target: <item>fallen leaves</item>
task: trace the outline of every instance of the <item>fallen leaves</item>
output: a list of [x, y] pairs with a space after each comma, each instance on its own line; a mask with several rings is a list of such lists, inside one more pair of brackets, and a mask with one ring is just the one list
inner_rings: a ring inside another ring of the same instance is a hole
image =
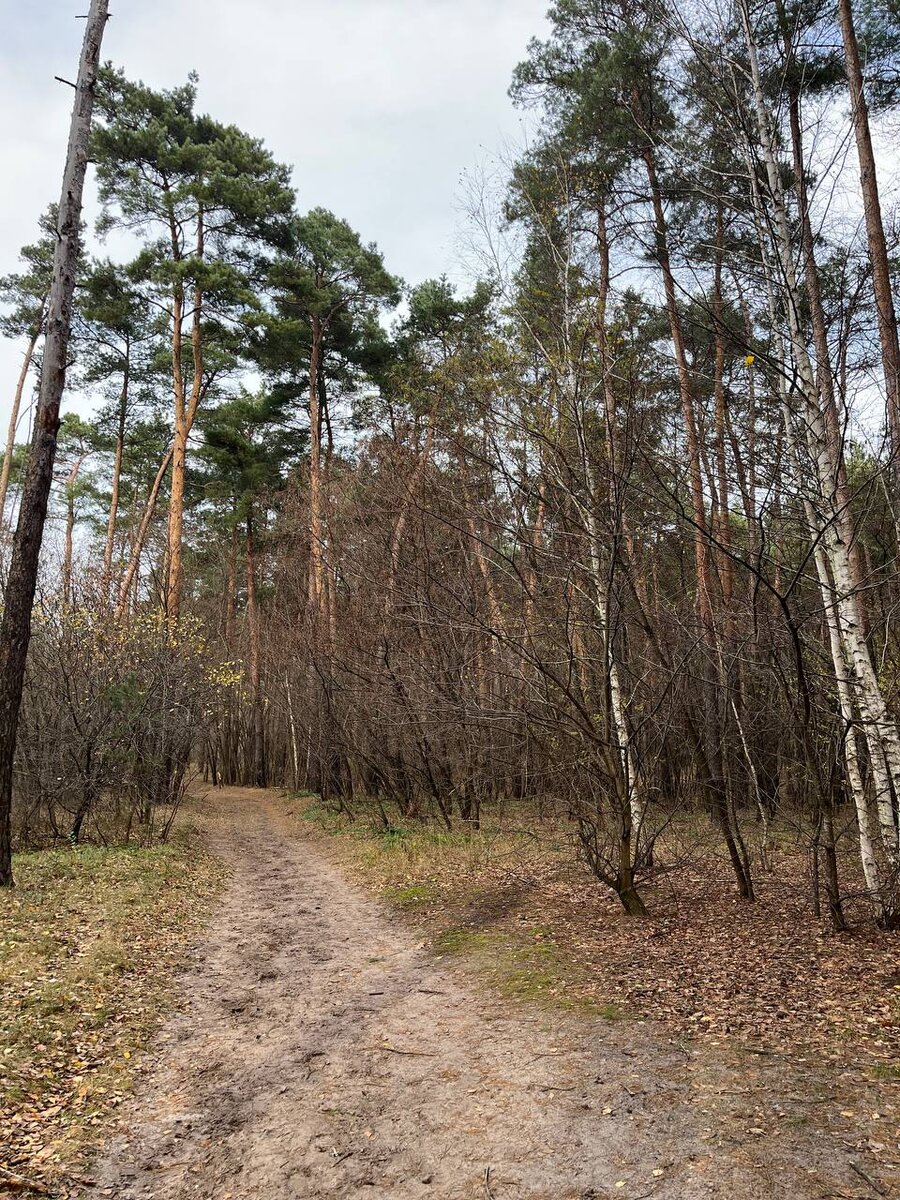
[[12, 1176], [30, 1181], [28, 1187], [54, 1179], [53, 1195], [66, 1194], [65, 1167], [78, 1163], [127, 1094], [132, 1073], [141, 1067], [134, 1054], [145, 1046], [170, 1002], [172, 974], [188, 939], [194, 934], [225, 873], [217, 860], [185, 845], [137, 849], [66, 848], [17, 857], [17, 889], [0, 899], [0, 1157], [7, 1186]]
[[[725, 862], [699, 820], [677, 836], [696, 839], [689, 854], [677, 846], [660, 846], [657, 875], [642, 885], [652, 916], [639, 920], [625, 916], [615, 898], [580, 864], [565, 822], [537, 818], [522, 805], [501, 819], [486, 814], [482, 829], [448, 833], [411, 822], [386, 839], [360, 814], [352, 824], [312, 811], [327, 834], [341, 834], [331, 842], [342, 861], [392, 903], [407, 911], [414, 895], [416, 918], [427, 926], [440, 952], [466, 952], [488, 958], [510, 948], [521, 969], [508, 973], [503, 990], [511, 996], [577, 1007], [584, 1003], [609, 1019], [644, 1016], [672, 1027], [681, 1037], [701, 1038], [715, 1045], [738, 1043], [752, 1052], [784, 1051], [820, 1055], [837, 1064], [863, 1060], [885, 1079], [900, 1077], [900, 938], [876, 929], [864, 904], [847, 905], [856, 927], [850, 934], [833, 935], [811, 913], [803, 885], [808, 865], [802, 847], [782, 838], [770, 872], [757, 872], [757, 903], [749, 904], [736, 898]], [[855, 869], [853, 855], [847, 853], [848, 875]]]

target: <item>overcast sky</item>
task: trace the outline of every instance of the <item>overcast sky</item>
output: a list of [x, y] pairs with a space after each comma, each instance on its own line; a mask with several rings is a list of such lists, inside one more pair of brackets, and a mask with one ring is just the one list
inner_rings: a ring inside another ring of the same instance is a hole
[[[191, 69], [200, 73], [199, 108], [263, 138], [278, 159], [292, 164], [301, 209], [323, 204], [343, 217], [384, 251], [388, 268], [412, 283], [453, 269], [462, 174], [521, 137], [521, 118], [506, 96], [513, 66], [523, 57], [528, 39], [545, 31], [545, 0], [243, 0], [111, 0], [112, 15], [104, 41], [104, 57], [157, 88], [181, 83]], [[87, 0], [0, 0], [0, 132], [3, 170], [0, 179], [0, 275], [15, 270], [19, 246], [34, 239], [38, 214], [59, 195], [72, 92], [53, 77], [74, 78], [84, 25], [74, 15], [86, 11]], [[21, 347], [0, 338], [0, 425], [5, 433], [10, 397], [21, 358]]]

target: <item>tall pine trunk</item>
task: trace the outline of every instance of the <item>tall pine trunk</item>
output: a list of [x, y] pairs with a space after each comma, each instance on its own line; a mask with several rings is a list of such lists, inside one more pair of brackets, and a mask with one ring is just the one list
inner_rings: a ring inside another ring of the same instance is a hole
[[261, 664], [260, 631], [257, 596], [256, 555], [252, 513], [248, 512], [246, 520], [245, 560], [247, 597], [246, 614], [247, 618], [251, 693], [251, 751], [248, 764], [252, 781], [256, 787], [265, 787], [267, 782], [266, 750], [261, 687]]
[[65, 383], [80, 234], [80, 222], [92, 113], [102, 38], [108, 14], [108, 0], [91, 0], [81, 55], [62, 186], [45, 343], [34, 437], [24, 482], [0, 629], [0, 887], [13, 885], [11, 854], [11, 814], [15, 750], [39, 561], [56, 453], [60, 405]]
[[851, 0], [838, 0], [837, 11], [845, 54], [845, 63], [859, 164], [860, 180], [885, 383], [888, 431], [895, 479], [900, 476], [900, 347], [890, 274], [889, 260], [880, 202], [876, 167], [858, 43], [854, 23]]
[[[191, 320], [192, 379], [189, 395], [186, 389], [182, 361], [184, 309], [184, 295], [180, 283], [174, 297], [172, 351], [175, 428], [172, 456], [172, 479], [170, 496], [167, 547], [168, 562], [164, 606], [169, 621], [177, 621], [180, 614], [183, 584], [183, 530], [187, 448], [203, 389], [204, 350], [202, 333], [203, 291], [198, 283], [193, 290], [194, 305]], [[201, 208], [197, 217], [196, 258], [202, 262], [205, 252], [205, 236], [204, 215]]]
[[173, 458], [173, 448], [170, 447], [162, 459], [150, 491], [132, 548], [128, 564], [119, 586], [117, 604], [117, 615], [121, 616], [126, 608], [130, 591], [136, 577], [141, 555], [155, 511], [162, 484]]
[[112, 572], [112, 563], [115, 545], [116, 525], [118, 512], [120, 485], [125, 437], [129, 391], [129, 380], [130, 372], [128, 354], [127, 350], [123, 378], [123, 384], [119, 404], [116, 440], [106, 541], [104, 552], [102, 582], [103, 601], [108, 602], [109, 589]]

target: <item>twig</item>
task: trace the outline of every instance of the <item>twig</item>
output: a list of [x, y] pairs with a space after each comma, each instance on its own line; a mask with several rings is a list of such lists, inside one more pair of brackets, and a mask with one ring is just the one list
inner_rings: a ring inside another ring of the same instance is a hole
[[381, 1050], [404, 1056], [429, 1057], [437, 1057], [436, 1053], [432, 1052], [425, 1052], [399, 1049], [388, 1045], [378, 1045], [380, 1046], [369, 1047], [374, 1050]]
[[850, 1161], [850, 1168], [870, 1187], [880, 1196], [886, 1196], [887, 1192], [885, 1188], [875, 1180], [856, 1162]]
[[485, 1169], [483, 1179], [483, 1184], [485, 1200], [496, 1200], [490, 1186], [490, 1181], [492, 1168], [488, 1165]]
[[29, 1190], [43, 1196], [53, 1196], [54, 1194], [48, 1187], [41, 1182], [8, 1170], [8, 1169], [0, 1165], [0, 1175], [6, 1182], [8, 1186], [21, 1190]]
[[54, 76], [55, 80], [77, 90], [77, 85], [74, 83], [62, 77], [58, 76]]

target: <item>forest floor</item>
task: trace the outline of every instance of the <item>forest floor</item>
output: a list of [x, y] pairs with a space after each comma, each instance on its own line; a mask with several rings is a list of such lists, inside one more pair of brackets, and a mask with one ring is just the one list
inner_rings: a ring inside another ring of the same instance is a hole
[[14, 855], [16, 889], [0, 894], [0, 1195], [64, 1195], [80, 1190], [78, 1182], [107, 1128], [112, 1115], [128, 1094], [150, 1042], [176, 998], [175, 975], [224, 884], [225, 865], [202, 849], [189, 821], [183, 821], [170, 843], [151, 847], [68, 847]]
[[[651, 1018], [687, 1040], [703, 1039], [712, 1047], [739, 1046], [747, 1053], [830, 1061], [838, 1070], [857, 1067], [871, 1080], [900, 1082], [900, 934], [875, 927], [861, 880], [854, 877], [855, 845], [841, 846], [842, 888], [849, 931], [838, 933], [812, 911], [809, 856], [800, 831], [784, 825], [770, 831], [764, 870], [759, 845], [754, 845], [756, 903], [739, 900], [727, 858], [710, 823], [697, 813], [669, 827], [657, 848], [657, 870], [639, 884], [651, 916], [640, 921], [626, 915], [611, 890], [598, 883], [583, 861], [572, 821], [522, 805], [487, 809], [478, 828], [398, 818], [373, 802], [355, 801], [352, 809], [328, 809], [312, 794], [288, 796], [285, 807], [310, 837], [311, 828], [327, 835], [329, 851], [355, 879], [423, 926], [437, 951], [465, 957], [507, 994], [600, 1013], [610, 1019]], [[752, 841], [758, 832], [749, 820], [744, 834]]]
[[182, 1005], [159, 1035], [136, 1093], [117, 1110], [117, 1126], [93, 1172], [95, 1184], [84, 1192], [120, 1200], [271, 1200], [324, 1197], [599, 1200], [658, 1200], [865, 1197], [892, 1195], [898, 1186], [896, 1111], [890, 1101], [891, 1080], [814, 1056], [754, 1052], [726, 1037], [719, 1045], [603, 1004], [573, 1002], [526, 981], [540, 977], [539, 962], [521, 958], [505, 989], [467, 967], [462, 937], [424, 933], [371, 895], [335, 862], [334, 845], [276, 794], [229, 789], [212, 794], [207, 802], [209, 847], [232, 868], [231, 880], [181, 980]]

